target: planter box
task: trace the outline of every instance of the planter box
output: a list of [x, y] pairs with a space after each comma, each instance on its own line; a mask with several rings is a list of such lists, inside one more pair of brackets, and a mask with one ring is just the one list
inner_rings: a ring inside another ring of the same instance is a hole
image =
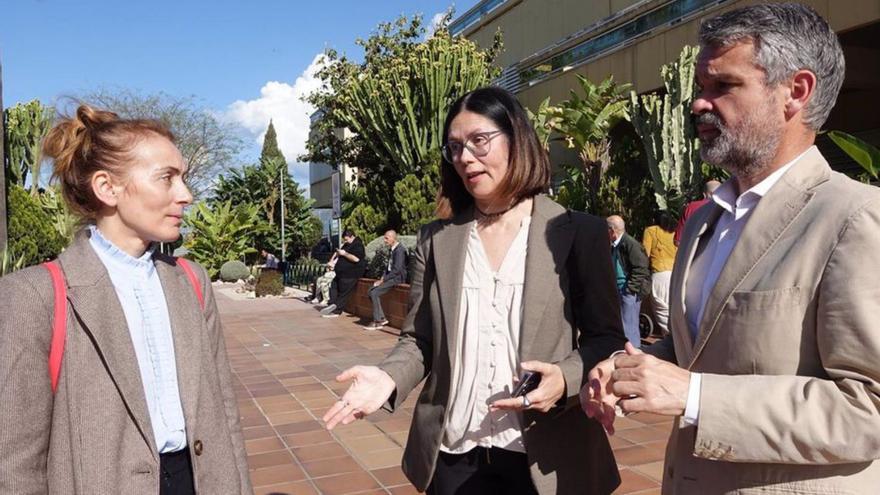
[[[399, 329], [401, 328], [409, 308], [409, 294], [410, 288], [409, 284], [399, 284], [383, 295], [381, 299], [384, 313], [389, 322], [389, 326]], [[372, 303], [368, 295], [369, 291], [376, 279], [362, 278], [358, 282], [355, 291], [349, 299], [345, 311], [360, 317], [367, 321], [372, 321]]]

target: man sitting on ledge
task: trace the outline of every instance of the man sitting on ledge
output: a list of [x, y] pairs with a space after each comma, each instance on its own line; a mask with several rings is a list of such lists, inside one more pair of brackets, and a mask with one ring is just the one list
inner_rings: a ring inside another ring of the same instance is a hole
[[393, 230], [388, 230], [384, 235], [384, 242], [390, 249], [389, 259], [383, 275], [373, 284], [368, 293], [372, 302], [373, 312], [373, 322], [363, 329], [370, 331], [381, 329], [389, 322], [385, 317], [380, 298], [384, 294], [391, 290], [394, 286], [405, 282], [407, 273], [406, 258], [406, 248], [397, 241], [397, 233]]

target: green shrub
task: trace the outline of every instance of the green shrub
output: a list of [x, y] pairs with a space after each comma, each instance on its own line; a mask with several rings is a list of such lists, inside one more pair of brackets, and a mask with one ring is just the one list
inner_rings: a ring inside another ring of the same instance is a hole
[[243, 262], [236, 260], [228, 261], [223, 264], [220, 269], [220, 280], [226, 282], [234, 282], [245, 279], [250, 275], [250, 271], [247, 266]]
[[284, 288], [281, 273], [276, 270], [268, 269], [264, 269], [261, 273], [257, 281], [255, 288], [255, 293], [256, 297], [262, 297], [270, 295], [282, 295], [284, 292]]
[[9, 207], [8, 242], [8, 249], [23, 261], [24, 266], [34, 265], [56, 257], [66, 246], [66, 242], [54, 227], [53, 220], [43, 209], [38, 198], [32, 196], [20, 186], [12, 184], [9, 189], [8, 203]]

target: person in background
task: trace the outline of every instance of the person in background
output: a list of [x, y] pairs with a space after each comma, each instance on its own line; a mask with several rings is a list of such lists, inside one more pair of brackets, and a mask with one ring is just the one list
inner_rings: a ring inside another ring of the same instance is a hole
[[733, 176], [714, 192], [711, 203], [694, 214], [684, 229], [671, 285], [671, 335], [640, 352], [632, 348], [599, 365], [590, 375], [596, 381], [588, 411], [606, 416], [608, 403], [618, 402], [624, 412], [646, 412], [675, 417], [666, 454], [662, 493], [689, 494], [875, 494], [880, 484], [880, 341], [877, 316], [880, 312], [880, 190], [833, 171], [814, 142], [833, 108], [845, 76], [845, 55], [827, 20], [802, 3], [761, 3], [730, 10], [701, 22], [695, 77], [699, 90], [692, 103], [704, 161], [727, 170]]
[[336, 263], [334, 269], [336, 274], [331, 283], [329, 305], [320, 311], [324, 318], [340, 317], [349, 298], [356, 288], [357, 282], [364, 274], [366, 267], [366, 259], [365, 248], [362, 241], [350, 230], [344, 230], [343, 235], [343, 245], [336, 250]]
[[708, 203], [714, 192], [721, 184], [718, 180], [710, 180], [705, 183], [703, 193], [703, 198], [701, 199], [689, 202], [684, 209], [682, 214], [675, 228], [673, 239], [675, 246], [679, 245], [680, 240], [686, 221], [700, 208]]
[[406, 248], [398, 242], [397, 233], [393, 230], [388, 230], [383, 237], [383, 241], [390, 251], [388, 263], [381, 278], [374, 282], [368, 293], [372, 303], [373, 311], [373, 322], [363, 329], [370, 331], [381, 329], [388, 323], [381, 305], [381, 296], [389, 291], [395, 286], [405, 282], [407, 273], [406, 258]]
[[320, 304], [324, 302], [329, 304], [330, 296], [330, 287], [336, 275], [335, 266], [337, 259], [337, 254], [334, 252], [327, 264], [325, 273], [315, 279], [315, 288], [314, 297], [307, 301], [313, 304]]
[[639, 327], [639, 315], [642, 299], [651, 293], [651, 276], [647, 257], [641, 244], [626, 232], [624, 219], [616, 214], [607, 218], [608, 233], [611, 240], [611, 253], [612, 265], [615, 271], [617, 290], [620, 300], [620, 314], [625, 334], [628, 340], [637, 348], [641, 346], [641, 337]]
[[[73, 117], [59, 120], [44, 139], [43, 156], [54, 159], [54, 173], [68, 208], [87, 224], [57, 260], [67, 289], [67, 300], [56, 302], [51, 275], [44, 265], [27, 268], [0, 278], [0, 494], [82, 494], [189, 495], [197, 493], [250, 494], [252, 490], [231, 373], [210, 278], [203, 268], [192, 262], [192, 273], [185, 273], [181, 260], [157, 253], [158, 243], [178, 240], [184, 209], [193, 199], [183, 180], [188, 170], [169, 130], [159, 121], [122, 119], [113, 113], [82, 104]], [[49, 372], [50, 340], [59, 303], [66, 305], [66, 324], [63, 345], [58, 375]]]
[[643, 234], [642, 243], [649, 260], [649, 265], [651, 272], [652, 287], [651, 291], [654, 319], [662, 334], [666, 335], [668, 331], [669, 305], [669, 286], [677, 249], [673, 241], [675, 222], [672, 216], [666, 211], [659, 211], [656, 218], [657, 224], [647, 227]]
[[264, 268], [275, 270], [278, 270], [279, 266], [279, 262], [278, 258], [271, 253], [264, 249], [265, 250], [261, 250], [261, 255], [265, 258]]
[[[624, 345], [605, 222], [587, 214], [567, 211], [543, 194], [549, 186], [550, 165], [524, 110], [512, 95], [499, 88], [481, 88], [466, 94], [451, 105], [444, 125], [439, 200], [441, 219], [422, 227], [414, 257], [409, 310], [398, 344], [379, 366], [356, 366], [343, 372], [336, 380], [353, 383], [323, 417], [328, 429], [365, 417], [382, 407], [394, 411], [421, 381], [426, 380], [417, 403], [403, 461], [403, 470], [417, 490], [436, 495], [516, 494], [607, 495], [619, 485], [619, 475], [608, 440], [599, 424], [585, 417], [575, 405], [585, 370]], [[537, 371], [537, 388], [513, 397], [514, 375]]]

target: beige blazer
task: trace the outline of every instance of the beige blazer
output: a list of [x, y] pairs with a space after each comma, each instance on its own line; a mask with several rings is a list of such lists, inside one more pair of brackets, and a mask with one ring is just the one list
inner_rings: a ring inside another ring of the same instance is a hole
[[703, 374], [698, 427], [680, 425], [673, 430], [667, 452], [663, 489], [665, 494], [880, 494], [880, 410], [880, 191], [832, 171], [815, 147], [797, 161], [757, 205], [708, 298], [695, 343], [691, 340], [684, 314], [685, 283], [700, 239], [709, 235], [722, 209], [710, 201], [687, 222], [678, 253], [671, 284], [671, 337], [647, 350]]
[[[618, 471], [605, 434], [598, 423], [587, 418], [578, 406], [578, 393], [586, 375], [593, 365], [624, 345], [617, 295], [610, 259], [610, 245], [604, 220], [579, 213], [571, 213], [542, 195], [534, 200], [527, 251], [520, 351], [521, 361], [538, 360], [559, 364], [563, 371], [567, 386], [565, 403], [545, 414], [527, 410], [524, 419], [524, 439], [533, 480], [540, 494], [609, 494], [619, 483]], [[427, 379], [415, 409], [402, 468], [417, 489], [425, 490], [432, 479], [441, 442], [448, 403], [453, 356], [468, 233], [474, 223], [470, 211], [450, 221], [436, 221], [422, 228], [415, 255], [410, 310], [403, 327], [401, 339], [380, 367], [390, 374], [398, 387], [389, 407], [398, 407], [417, 384]]]
[[[106, 269], [89, 244], [85, 230], [59, 258], [68, 282], [67, 338], [57, 392], [53, 397], [48, 372], [48, 351], [52, 328], [53, 290], [48, 272], [42, 267], [27, 268], [0, 279], [0, 494], [157, 494], [159, 490], [159, 461], [134, 348], [127, 329], [125, 317]], [[203, 314], [191, 284], [172, 258], [156, 255], [156, 264], [168, 305], [177, 362], [178, 377], [197, 494], [248, 494], [252, 492], [220, 321], [209, 279], [203, 268], [194, 264], [205, 296], [206, 309]]]

